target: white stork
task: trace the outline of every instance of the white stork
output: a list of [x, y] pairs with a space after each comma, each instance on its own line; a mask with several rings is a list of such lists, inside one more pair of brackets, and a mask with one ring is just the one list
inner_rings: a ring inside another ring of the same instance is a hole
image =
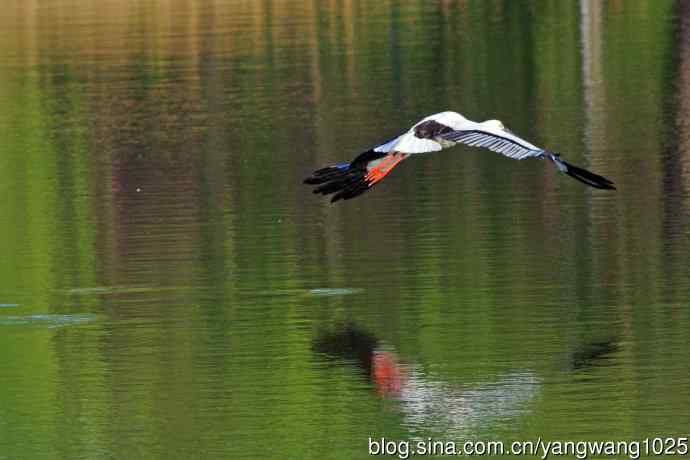
[[303, 181], [307, 184], [319, 185], [313, 192], [325, 195], [335, 193], [331, 201], [345, 200], [353, 198], [367, 191], [391, 172], [399, 163], [415, 154], [440, 151], [460, 143], [476, 147], [484, 147], [513, 159], [521, 160], [526, 158], [549, 159], [558, 170], [592, 187], [615, 190], [614, 183], [603, 177], [581, 168], [571, 165], [560, 158], [559, 154], [540, 148], [520, 138], [505, 128], [499, 120], [490, 120], [479, 123], [467, 119], [458, 113], [449, 110], [426, 117], [404, 133], [384, 143], [357, 156], [352, 162], [319, 169]]

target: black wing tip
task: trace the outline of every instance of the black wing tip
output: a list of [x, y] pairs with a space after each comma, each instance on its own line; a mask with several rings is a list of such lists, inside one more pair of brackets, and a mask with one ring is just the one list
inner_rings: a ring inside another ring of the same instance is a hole
[[378, 152], [374, 148], [362, 153], [349, 163], [344, 163], [319, 169], [303, 180], [303, 184], [314, 185], [319, 185], [312, 193], [326, 195], [336, 193], [331, 199], [332, 203], [342, 200], [348, 200], [358, 196], [370, 189], [370, 183], [364, 179], [367, 173], [367, 166], [370, 162], [387, 156], [389, 152]]
[[365, 178], [367, 170], [362, 167], [351, 168], [328, 167], [316, 171], [310, 176], [304, 179], [304, 183], [310, 185], [319, 185], [311, 192], [315, 194], [327, 195], [334, 194], [330, 201], [334, 203], [341, 200], [348, 200], [358, 196], [370, 189], [369, 183]]
[[575, 179], [594, 188], [606, 190], [616, 190], [614, 183], [610, 180], [604, 177], [591, 172], [582, 168], [580, 168], [561, 160], [567, 166], [566, 174]]
[[331, 181], [340, 178], [344, 177], [347, 173], [347, 168], [336, 166], [330, 166], [328, 167], [322, 168], [313, 172], [310, 176], [306, 177], [303, 181], [304, 184], [312, 185], [316, 185]]

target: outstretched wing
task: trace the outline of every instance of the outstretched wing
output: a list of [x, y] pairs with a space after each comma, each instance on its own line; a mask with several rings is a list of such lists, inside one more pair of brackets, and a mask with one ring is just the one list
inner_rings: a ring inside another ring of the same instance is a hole
[[477, 123], [473, 126], [466, 130], [456, 130], [441, 134], [442, 138], [449, 141], [462, 143], [474, 147], [483, 147], [511, 158], [519, 160], [532, 157], [540, 157], [544, 154], [543, 150], [507, 131], [491, 127], [482, 126], [482, 124]]
[[546, 158], [552, 161], [560, 171], [581, 182], [594, 188], [615, 190], [615, 186], [612, 181], [584, 169], [575, 166], [560, 159], [558, 155], [535, 146], [506, 130], [483, 124], [476, 123], [467, 129], [450, 131], [441, 134], [442, 138], [449, 141], [462, 143], [470, 146], [487, 148], [495, 152], [500, 153], [510, 158], [520, 160], [528, 158]]

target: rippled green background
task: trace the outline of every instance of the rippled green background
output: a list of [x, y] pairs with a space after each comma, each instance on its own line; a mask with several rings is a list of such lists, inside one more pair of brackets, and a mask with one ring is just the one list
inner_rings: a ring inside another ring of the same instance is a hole
[[[687, 436], [690, 423], [688, 218], [690, 185], [690, 3], [683, 1], [262, 1], [9, 1], [0, 13], [0, 435], [0, 458], [366, 458], [369, 435], [394, 439], [641, 439], [648, 436]], [[617, 193], [591, 190], [536, 161], [515, 162], [486, 151], [461, 147], [403, 163], [381, 186], [355, 200], [332, 206], [300, 183], [312, 169], [349, 159], [431, 113], [451, 109], [477, 120], [499, 118], [513, 131], [617, 182]]]

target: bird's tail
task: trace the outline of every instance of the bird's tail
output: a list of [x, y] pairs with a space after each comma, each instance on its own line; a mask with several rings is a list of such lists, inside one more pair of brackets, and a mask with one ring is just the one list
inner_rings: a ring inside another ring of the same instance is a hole
[[392, 171], [400, 162], [406, 158], [406, 154], [396, 153], [378, 154], [376, 159], [369, 161], [354, 161], [350, 164], [346, 163], [320, 169], [304, 180], [304, 184], [320, 185], [312, 191], [314, 193], [326, 195], [335, 193], [330, 202], [335, 202], [341, 199], [348, 200], [362, 194], [367, 191]]
[[614, 190], [616, 189], [613, 182], [603, 177], [582, 168], [577, 167], [561, 159], [558, 154], [547, 153], [547, 157], [552, 161], [560, 171], [581, 182], [594, 188]]

